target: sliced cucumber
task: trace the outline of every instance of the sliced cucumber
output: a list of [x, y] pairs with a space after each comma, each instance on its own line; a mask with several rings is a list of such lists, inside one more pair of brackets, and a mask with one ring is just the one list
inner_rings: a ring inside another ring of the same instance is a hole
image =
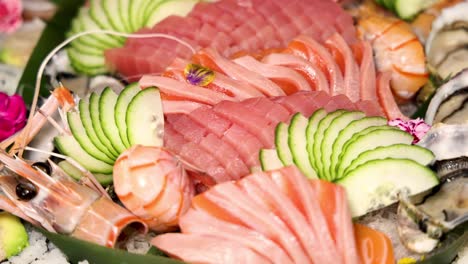
[[125, 27], [125, 32], [133, 32], [133, 29], [130, 20], [130, 13], [129, 15], [130, 5], [131, 1], [127, 0], [118, 0], [119, 4], [119, 9], [120, 11], [118, 15], [119, 15], [121, 20]]
[[[80, 180], [83, 176], [82, 172], [72, 164], [65, 160], [58, 162], [58, 166], [70, 176], [76, 180]], [[103, 174], [95, 173], [93, 174], [98, 182], [105, 187], [106, 186], [110, 185], [113, 181], [113, 179], [112, 174]]]
[[67, 113], [67, 118], [70, 129], [73, 135], [83, 149], [89, 154], [95, 158], [111, 165], [113, 165], [115, 160], [109, 157], [104, 153], [99, 150], [92, 142], [90, 138], [87, 135], [84, 127], [82, 123], [78, 112], [73, 112], [71, 111]]
[[307, 144], [306, 131], [309, 121], [309, 120], [300, 113], [296, 113], [292, 118], [289, 126], [288, 133], [288, 145], [290, 149], [293, 159], [294, 164], [309, 178], [317, 178], [317, 174], [311, 165], [309, 159], [309, 155], [307, 151]]
[[[90, 3], [90, 10], [89, 12], [90, 16], [94, 21], [101, 29], [113, 29], [112, 25], [108, 19], [106, 15], [106, 13], [104, 9], [102, 0], [91, 0]], [[114, 39], [120, 44], [118, 45], [123, 45], [126, 39], [122, 37], [118, 37], [109, 35], [109, 37]]]
[[321, 160], [323, 167], [321, 173], [326, 180], [331, 180], [330, 168], [331, 164], [331, 158], [333, 150], [333, 144], [336, 139], [341, 131], [351, 123], [351, 122], [365, 117], [365, 113], [356, 111], [354, 112], [346, 112], [339, 116], [335, 118], [324, 132], [324, 136], [320, 147], [321, 151]]
[[[306, 130], [307, 147], [307, 151], [309, 155], [309, 161], [312, 167], [317, 174], [317, 168], [316, 164], [317, 162], [317, 158], [314, 154], [313, 150], [314, 146], [314, 138], [318, 125], [321, 120], [327, 116], [327, 112], [322, 108], [317, 110], [309, 117], [309, 119], [308, 124]], [[320, 177], [320, 174], [316, 176]]]
[[91, 46], [84, 43], [78, 39], [72, 42], [71, 41], [71, 46], [74, 47], [75, 50], [88, 54], [96, 56], [100, 56], [103, 57], [103, 50], [91, 45]]
[[410, 159], [415, 161], [422, 165], [427, 166], [433, 161], [435, 157], [433, 153], [429, 150], [425, 148], [416, 145], [400, 144], [396, 144], [394, 145], [377, 147], [377, 148], [363, 152], [355, 159], [352, 162], [344, 171], [344, 177], [355, 169], [359, 166], [371, 160], [386, 159], [386, 158], [403, 159]]
[[261, 149], [259, 153], [259, 157], [261, 165], [261, 169], [264, 171], [273, 170], [278, 169], [284, 167], [284, 166], [282, 162], [279, 158], [275, 149]]
[[154, 25], [159, 22], [167, 16], [167, 14], [185, 16], [192, 10], [194, 6], [198, 1], [196, 0], [166, 0], [161, 3], [146, 21], [146, 26], [152, 27]]
[[150, 24], [148, 22], [150, 18], [157, 9], [159, 6], [161, 4], [166, 1], [172, 1], [170, 0], [153, 0], [152, 2], [151, 0], [147, 7], [145, 14], [144, 26], [149, 27], [155, 26], [153, 25], [148, 25]]
[[95, 173], [94, 172], [106, 174], [112, 173], [113, 166], [95, 158], [88, 154], [80, 145], [72, 135], [64, 135], [55, 137], [54, 142], [58, 150], [62, 153], [72, 158], [82, 165], [85, 168], [91, 172]]
[[330, 168], [329, 172], [332, 180], [334, 180], [336, 168], [338, 164], [340, 154], [342, 150], [345, 143], [350, 139], [351, 139], [354, 134], [359, 132], [368, 127], [375, 126], [381, 126], [387, 124], [387, 119], [380, 117], [366, 117], [352, 122], [345, 128], [339, 133], [333, 144], [332, 149], [331, 161]]
[[340, 116], [345, 113], [345, 110], [337, 110], [335, 111], [330, 113], [323, 118], [318, 124], [314, 136], [313, 150], [314, 162], [315, 168], [321, 179], [325, 179], [325, 175], [323, 173], [324, 170], [322, 162], [321, 153], [321, 144], [324, 137], [324, 133], [334, 119]]
[[397, 201], [397, 196], [398, 192], [403, 192], [412, 195], [425, 191], [437, 185], [439, 182], [437, 175], [428, 168], [412, 160], [402, 159], [386, 159], [382, 160], [373, 160], [365, 163], [359, 166], [345, 177], [337, 182], [346, 189], [350, 208], [353, 217], [357, 217], [372, 211], [391, 204]]
[[89, 112], [91, 117], [93, 128], [101, 142], [107, 147], [111, 153], [118, 157], [120, 154], [113, 146], [111, 142], [107, 137], [104, 132], [100, 122], [99, 103], [99, 97], [96, 93], [92, 93], [89, 100]]
[[120, 14], [123, 13], [123, 10], [120, 10], [119, 0], [101, 0], [102, 8], [106, 14], [107, 20], [111, 26], [112, 29], [119, 32], [127, 32], [125, 26], [124, 21], [120, 19]]
[[137, 83], [133, 83], [125, 87], [119, 95], [116, 102], [115, 109], [115, 122], [119, 131], [120, 137], [127, 148], [131, 146], [128, 137], [127, 132], [126, 117], [127, 109], [129, 104], [133, 98], [141, 89]]
[[146, 12], [145, 6], [147, 2], [146, 0], [132, 0], [130, 3], [129, 15], [131, 26], [132, 24], [132, 30], [135, 31], [142, 27], [143, 26], [142, 21], [143, 23], [142, 18], [145, 18], [145, 10]]
[[439, 1], [440, 0], [394, 0], [394, 10], [399, 17], [403, 19], [408, 20], [412, 19], [419, 13], [430, 6]]
[[67, 48], [67, 53], [69, 57], [72, 67], [78, 71], [90, 75], [96, 75], [104, 73], [108, 71], [105, 65], [105, 61], [103, 56], [100, 56], [82, 53], [83, 52], [78, 51], [73, 47]]
[[343, 154], [339, 161], [339, 165], [336, 172], [337, 173], [336, 178], [339, 179], [343, 177], [344, 170], [350, 165], [352, 161], [362, 153], [380, 146], [387, 146], [395, 144], [410, 144], [413, 140], [413, 136], [407, 132], [397, 129], [388, 129], [383, 126], [382, 129], [378, 129], [370, 132], [366, 134], [355, 137], [352, 138], [352, 142], [345, 148], [343, 150]]
[[85, 100], [81, 99], [79, 103], [79, 107], [80, 117], [82, 123], [88, 137], [97, 148], [107, 156], [114, 160], [116, 159], [118, 155], [117, 154], [113, 152], [101, 142], [94, 129], [89, 111], [89, 103]]
[[164, 117], [159, 89], [152, 87], [140, 91], [136, 94], [129, 104], [126, 116], [127, 132], [128, 138], [131, 145], [139, 144], [149, 146], [163, 146], [164, 122]]
[[114, 148], [120, 153], [125, 152], [126, 148], [120, 136], [118, 128], [115, 121], [115, 107], [118, 96], [113, 91], [110, 87], [106, 87], [103, 91], [99, 99], [99, 120], [104, 133], [107, 137], [111, 143]]
[[[118, 47], [121, 43], [109, 35], [103, 34], [92, 34], [94, 35], [89, 35], [81, 37], [80, 36], [80, 40], [83, 39], [83, 41], [104, 50], [114, 47]], [[85, 12], [87, 13], [80, 14], [76, 20], [78, 20], [82, 28], [79, 32], [91, 30], [103, 29], [90, 17], [89, 10]]]
[[275, 133], [275, 145], [278, 157], [282, 162], [284, 166], [292, 165], [294, 163], [291, 151], [288, 144], [289, 133], [288, 128], [289, 130], [289, 126], [285, 123], [281, 122], [276, 126]]

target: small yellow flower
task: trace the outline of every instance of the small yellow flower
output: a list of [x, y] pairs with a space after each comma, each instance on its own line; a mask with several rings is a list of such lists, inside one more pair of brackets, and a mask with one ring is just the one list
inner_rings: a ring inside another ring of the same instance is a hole
[[413, 258], [405, 257], [407, 258], [403, 258], [399, 260], [397, 264], [413, 264], [417, 262], [417, 260]]

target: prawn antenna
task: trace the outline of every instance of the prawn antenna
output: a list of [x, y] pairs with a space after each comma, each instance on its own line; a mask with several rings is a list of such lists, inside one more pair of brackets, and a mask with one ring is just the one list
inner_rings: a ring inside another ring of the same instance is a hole
[[[52, 50], [45, 58], [42, 62], [37, 73], [34, 93], [33, 100], [31, 105], [31, 109], [36, 109], [39, 95], [42, 78], [45, 68], [54, 55], [63, 48], [74, 40], [87, 35], [100, 34], [110, 35], [123, 37], [130, 38], [164, 38], [168, 39], [173, 40], [188, 48], [195, 55], [196, 50], [187, 42], [179, 38], [166, 34], [160, 33], [138, 34], [133, 34], [118, 32], [110, 30], [91, 30], [89, 31], [85, 31], [74, 35], [68, 38], [61, 43]], [[21, 158], [26, 144], [26, 138], [28, 138], [31, 129], [31, 125], [30, 123], [34, 115], [35, 111], [30, 111], [28, 119], [26, 125], [24, 129], [25, 135], [21, 140], [18, 152], [18, 156]]]

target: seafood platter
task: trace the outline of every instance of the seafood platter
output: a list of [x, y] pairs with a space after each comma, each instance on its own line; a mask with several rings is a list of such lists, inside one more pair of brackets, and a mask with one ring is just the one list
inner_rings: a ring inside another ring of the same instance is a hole
[[1, 94], [0, 108], [8, 120], [0, 135], [0, 258], [13, 262], [29, 247], [25, 226], [44, 235], [73, 263], [296, 263], [345, 264], [468, 263], [468, 15], [468, 2], [457, 0], [406, 1], [258, 0], [95, 0], [83, 1], [75, 0], [62, 3], [44, 31], [21, 78], [16, 95]]

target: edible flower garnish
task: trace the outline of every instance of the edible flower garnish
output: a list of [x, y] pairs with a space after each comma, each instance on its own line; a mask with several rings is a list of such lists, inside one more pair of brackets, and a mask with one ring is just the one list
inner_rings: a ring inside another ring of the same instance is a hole
[[0, 141], [2, 141], [21, 129], [25, 126], [26, 120], [26, 106], [21, 96], [17, 95], [10, 96], [6, 93], [0, 92]]
[[405, 131], [411, 134], [414, 138], [413, 142], [412, 143], [414, 144], [420, 141], [429, 130], [431, 126], [424, 122], [424, 120], [420, 118], [407, 120], [407, 121], [406, 121], [399, 118], [392, 120], [388, 121], [388, 125], [397, 127], [404, 131]]
[[16, 30], [22, 23], [22, 4], [20, 0], [0, 0], [0, 32], [6, 33], [10, 33]]
[[210, 69], [197, 64], [191, 64], [188, 64], [184, 70], [184, 75], [187, 81], [188, 82], [193, 85], [200, 86], [205, 86], [209, 84], [214, 80], [215, 76], [214, 72]]

